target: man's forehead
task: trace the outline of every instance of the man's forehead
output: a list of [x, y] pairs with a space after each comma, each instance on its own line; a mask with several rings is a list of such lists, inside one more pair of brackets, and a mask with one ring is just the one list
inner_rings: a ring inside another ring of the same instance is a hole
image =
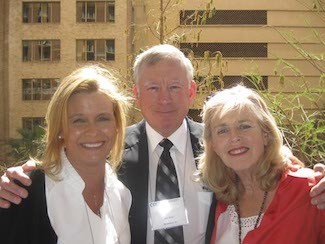
[[182, 84], [186, 82], [185, 80], [179, 79], [175, 78], [177, 79], [166, 79], [159, 78], [155, 79], [151, 79], [143, 80], [142, 82], [143, 86], [157, 85], [168, 84]]
[[155, 62], [151, 62], [142, 64], [140, 68], [140, 72], [143, 70], [154, 69], [164, 67], [169, 67], [178, 68], [183, 71], [186, 71], [184, 63], [179, 59], [177, 58], [163, 58], [165, 59], [156, 60]]

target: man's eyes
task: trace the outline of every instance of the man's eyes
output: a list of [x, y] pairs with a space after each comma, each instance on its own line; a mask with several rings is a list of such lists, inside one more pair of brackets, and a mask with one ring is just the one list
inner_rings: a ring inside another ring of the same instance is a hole
[[148, 87], [147, 90], [150, 91], [156, 91], [160, 88], [156, 87]]
[[168, 88], [171, 90], [175, 90], [180, 89], [183, 87], [176, 85], [171, 86]]
[[[182, 89], [182, 86], [178, 85], [172, 85], [168, 87], [169, 92], [170, 91], [174, 91], [177, 90]], [[151, 86], [153, 87], [148, 87], [147, 90], [150, 91], [157, 91], [161, 88], [157, 86]]]

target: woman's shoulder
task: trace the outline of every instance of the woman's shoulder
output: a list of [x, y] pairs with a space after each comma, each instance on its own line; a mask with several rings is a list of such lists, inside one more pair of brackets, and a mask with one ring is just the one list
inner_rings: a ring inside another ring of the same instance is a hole
[[108, 164], [106, 167], [106, 177], [105, 175], [106, 180], [105, 181], [106, 187], [110, 188], [114, 188], [114, 191], [118, 194], [125, 198], [130, 198], [131, 200], [131, 194], [129, 190], [118, 178], [116, 174], [113, 170]]
[[308, 168], [300, 168], [300, 169], [294, 172], [293, 171], [289, 171], [288, 174], [290, 176], [298, 178], [305, 178], [305, 179], [307, 178], [314, 177], [314, 171], [312, 169]]
[[303, 192], [304, 191], [309, 192], [312, 185], [312, 180], [314, 177], [314, 171], [308, 168], [302, 168], [295, 172], [290, 171], [284, 174], [280, 183], [281, 189], [285, 189], [288, 187], [292, 188], [297, 189], [297, 191]]
[[132, 196], [130, 190], [117, 178], [115, 173], [109, 176], [110, 179], [108, 184], [106, 184], [106, 191], [112, 196], [111, 200], [115, 199], [116, 203], [118, 203], [121, 208], [121, 204], [122, 204], [128, 212], [130, 208], [132, 201]]

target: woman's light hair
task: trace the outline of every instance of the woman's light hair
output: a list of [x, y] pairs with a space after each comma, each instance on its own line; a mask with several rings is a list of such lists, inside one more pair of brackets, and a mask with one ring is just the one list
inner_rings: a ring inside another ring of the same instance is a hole
[[126, 124], [126, 114], [129, 106], [128, 97], [124, 96], [117, 88], [117, 81], [110, 71], [103, 67], [98, 65], [90, 65], [75, 70], [61, 81], [49, 104], [45, 118], [46, 122], [46, 131], [44, 139], [45, 149], [41, 163], [42, 167], [48, 175], [55, 176], [62, 168], [60, 157], [61, 150], [64, 146], [64, 140], [58, 138], [63, 131], [63, 137], [67, 137], [68, 133], [68, 120], [67, 113], [69, 100], [72, 95], [80, 93], [86, 93], [99, 92], [106, 95], [109, 100], [113, 103], [113, 110], [116, 121], [117, 133], [116, 140], [111, 152], [107, 152], [111, 166], [115, 170], [117, 169], [121, 161], [124, 145], [124, 140]]
[[215, 122], [221, 119], [228, 114], [233, 112], [238, 113], [243, 110], [248, 112], [251, 116], [255, 116], [263, 133], [267, 133], [267, 144], [265, 147], [263, 158], [258, 164], [252, 175], [259, 185], [261, 189], [267, 191], [275, 188], [278, 181], [286, 167], [282, 156], [281, 149], [283, 142], [281, 133], [277, 126], [276, 122], [260, 95], [251, 89], [238, 85], [235, 87], [223, 90], [218, 92], [206, 102], [203, 108], [202, 115], [204, 126], [203, 140], [205, 152], [201, 155], [199, 165], [199, 174], [202, 181], [216, 193], [218, 199], [230, 203], [234, 203], [238, 196], [238, 190], [235, 172], [224, 164], [221, 159], [214, 151], [212, 147], [212, 134]]
[[135, 60], [133, 68], [133, 75], [136, 86], [138, 86], [140, 71], [143, 66], [150, 66], [155, 64], [162, 60], [168, 60], [168, 59], [172, 60], [176, 59], [179, 60], [184, 67], [186, 71], [187, 77], [189, 84], [193, 80], [194, 74], [194, 69], [192, 64], [190, 60], [177, 48], [171, 45], [167, 44], [157, 45], [152, 47], [138, 55]]

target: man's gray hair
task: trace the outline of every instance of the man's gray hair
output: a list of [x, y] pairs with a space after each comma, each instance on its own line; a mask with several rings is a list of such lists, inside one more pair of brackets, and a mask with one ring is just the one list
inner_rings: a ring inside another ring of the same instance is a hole
[[184, 65], [187, 75], [188, 82], [192, 81], [194, 76], [194, 69], [192, 64], [190, 60], [177, 48], [171, 45], [167, 44], [159, 44], [161, 45], [156, 45], [148, 49], [137, 56], [134, 63], [133, 70], [133, 76], [135, 84], [138, 86], [138, 82], [140, 70], [144, 65], [153, 65], [162, 60], [163, 59], [176, 59], [180, 60], [183, 65]]

